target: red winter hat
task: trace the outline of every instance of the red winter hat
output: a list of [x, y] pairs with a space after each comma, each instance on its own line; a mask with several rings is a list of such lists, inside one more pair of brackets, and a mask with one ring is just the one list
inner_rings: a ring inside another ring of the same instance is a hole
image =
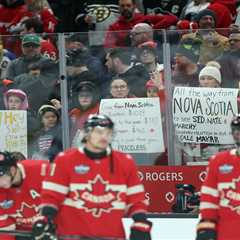
[[147, 41], [145, 42], [144, 42], [138, 45], [139, 48], [148, 47], [146, 48], [151, 48], [155, 49], [157, 47], [157, 43], [153, 41]]
[[3, 79], [2, 82], [4, 86], [8, 86], [8, 85], [13, 83], [13, 81], [8, 79]]
[[154, 80], [150, 80], [146, 82], [148, 83], [145, 84], [146, 89], [147, 88], [155, 87], [158, 88], [157, 85], [152, 81]]
[[225, 6], [223, 4], [217, 3], [213, 3], [208, 6], [208, 10], [209, 9], [215, 13], [216, 19], [216, 28], [229, 28], [229, 27], [232, 23], [231, 13], [229, 9]]
[[177, 26], [176, 24], [177, 29], [182, 30], [186, 30], [190, 29], [188, 30], [193, 30], [198, 28], [198, 24], [195, 22], [190, 21], [186, 20], [180, 20], [177, 22]]
[[22, 100], [22, 102], [21, 106], [19, 110], [27, 110], [29, 106], [28, 103], [28, 101], [27, 96], [25, 92], [19, 89], [11, 89], [6, 92], [5, 91], [3, 98], [4, 96], [4, 104], [7, 110], [8, 108], [9, 110], [8, 102], [8, 98], [13, 95], [17, 96], [18, 97]]

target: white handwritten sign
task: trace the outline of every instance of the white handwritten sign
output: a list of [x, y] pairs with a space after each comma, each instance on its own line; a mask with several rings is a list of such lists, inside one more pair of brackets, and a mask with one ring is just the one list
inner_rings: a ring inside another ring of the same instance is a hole
[[185, 142], [221, 144], [232, 144], [233, 142], [230, 125], [233, 116], [238, 113], [237, 102], [238, 89], [220, 88], [202, 88], [180, 87], [176, 87], [174, 90], [172, 105], [173, 113], [173, 119], [176, 133], [181, 142]]
[[164, 151], [164, 145], [162, 129], [162, 125], [160, 109], [160, 103], [159, 98], [126, 98], [122, 99], [105, 99], [101, 100], [100, 107], [100, 113], [108, 115], [115, 123], [115, 135], [113, 141], [113, 147], [118, 150], [130, 153], [157, 153]]
[[12, 111], [6, 111], [2, 110], [4, 111], [0, 111], [0, 130], [1, 134], [0, 143], [0, 150], [3, 151], [5, 150], [10, 151], [18, 151], [22, 153], [26, 156], [27, 156], [27, 115], [26, 111], [20, 111], [16, 110]]

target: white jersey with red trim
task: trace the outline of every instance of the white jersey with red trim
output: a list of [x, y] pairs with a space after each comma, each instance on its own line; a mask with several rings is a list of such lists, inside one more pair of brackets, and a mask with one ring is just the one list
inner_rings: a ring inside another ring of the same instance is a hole
[[207, 172], [207, 176], [205, 180], [201, 189], [201, 200], [200, 207], [201, 219], [212, 220], [217, 223], [217, 240], [239, 240], [239, 232], [235, 230], [240, 229], [240, 156], [236, 156], [236, 150], [234, 149], [232, 150], [219, 153], [211, 158], [208, 167]]
[[[121, 221], [124, 216], [130, 216], [135, 213], [140, 212], [146, 212], [147, 208], [147, 203], [145, 199], [144, 189], [137, 174], [137, 168], [135, 163], [131, 156], [114, 150], [110, 155], [105, 157], [100, 160], [93, 160], [87, 157], [83, 150], [79, 149], [70, 149], [61, 154], [56, 158], [49, 177], [43, 182], [42, 201], [42, 206], [55, 206], [58, 210], [58, 214], [56, 220], [58, 234], [70, 234], [93, 237], [124, 237], [124, 229]], [[112, 161], [113, 171], [111, 171], [111, 163]]]
[[[38, 212], [40, 201], [40, 197], [42, 182], [49, 170], [49, 161], [31, 160], [24, 160], [19, 163], [18, 167], [21, 173], [23, 180], [22, 184], [18, 186], [8, 189], [4, 189], [0, 188], [0, 230], [31, 230], [34, 219], [39, 213]], [[0, 239], [15, 239], [15, 238], [8, 236], [9, 237], [0, 235]]]

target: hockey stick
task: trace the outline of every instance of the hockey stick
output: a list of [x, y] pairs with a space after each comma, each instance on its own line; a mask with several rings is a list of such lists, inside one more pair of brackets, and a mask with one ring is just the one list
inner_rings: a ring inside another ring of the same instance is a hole
[[[53, 239], [51, 240], [61, 240], [68, 239], [85, 240], [126, 240], [123, 238], [105, 237], [87, 237], [76, 235], [58, 235], [60, 236], [53, 237]], [[7, 231], [9, 230], [0, 230], [0, 236], [2, 235], [6, 235], [22, 237], [32, 237], [32, 232], [19, 230]]]

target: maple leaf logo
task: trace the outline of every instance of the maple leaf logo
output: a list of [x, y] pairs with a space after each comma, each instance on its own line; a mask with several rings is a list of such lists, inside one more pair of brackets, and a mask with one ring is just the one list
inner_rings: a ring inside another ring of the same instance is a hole
[[30, 205], [24, 202], [22, 202], [20, 208], [16, 210], [16, 214], [12, 215], [12, 216], [16, 218], [16, 223], [19, 225], [28, 225], [33, 223], [33, 218], [37, 216], [38, 212], [38, 208], [37, 205], [33, 204], [34, 205]]
[[105, 181], [101, 176], [102, 175], [97, 175], [93, 180], [89, 180], [86, 189], [82, 190], [76, 190], [75, 193], [74, 200], [78, 200], [80, 199], [84, 202], [83, 207], [86, 212], [91, 212], [94, 217], [100, 217], [104, 212], [107, 213], [111, 212], [114, 207], [114, 203], [120, 201], [121, 201], [120, 196], [120, 191], [116, 191], [108, 189], [109, 181]]
[[235, 178], [232, 180], [232, 184], [227, 188], [222, 189], [221, 192], [221, 200], [224, 204], [224, 206], [229, 208], [233, 211], [237, 211], [235, 212], [240, 215], [240, 177], [236, 179]]

